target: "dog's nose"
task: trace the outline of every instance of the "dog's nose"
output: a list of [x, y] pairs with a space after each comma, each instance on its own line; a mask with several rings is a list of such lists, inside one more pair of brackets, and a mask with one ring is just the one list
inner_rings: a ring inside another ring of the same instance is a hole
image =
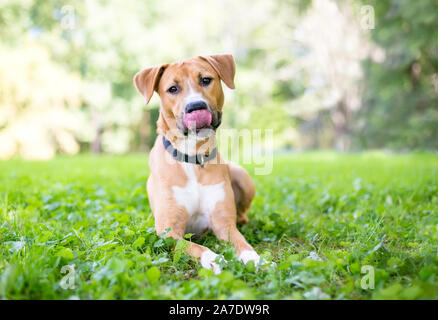
[[194, 101], [196, 102], [192, 102], [186, 105], [185, 110], [186, 113], [191, 113], [192, 111], [199, 110], [207, 109], [207, 105], [205, 102], [201, 101]]

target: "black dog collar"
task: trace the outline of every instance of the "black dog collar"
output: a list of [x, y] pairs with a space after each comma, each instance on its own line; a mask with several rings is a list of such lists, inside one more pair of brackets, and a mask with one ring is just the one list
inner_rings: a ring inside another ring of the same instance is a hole
[[191, 156], [181, 152], [174, 147], [169, 140], [167, 140], [163, 135], [163, 143], [164, 147], [171, 155], [174, 159], [179, 161], [182, 162], [190, 163], [199, 165], [203, 168], [204, 164], [210, 160], [215, 158], [217, 154], [217, 148], [215, 147], [208, 156], [204, 154], [198, 154]]

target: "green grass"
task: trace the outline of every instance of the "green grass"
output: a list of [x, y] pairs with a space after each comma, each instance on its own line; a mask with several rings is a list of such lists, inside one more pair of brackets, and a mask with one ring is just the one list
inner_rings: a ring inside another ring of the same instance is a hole
[[[215, 276], [192, 261], [188, 255], [171, 249], [174, 242], [156, 236], [145, 189], [148, 172], [146, 156], [100, 157], [95, 156], [62, 157], [46, 162], [31, 162], [15, 160], [0, 163], [0, 299], [11, 299], [276, 299], [438, 299], [438, 156], [429, 154], [393, 155], [370, 153], [351, 155], [319, 152], [288, 156], [279, 156], [275, 159], [273, 173], [266, 176], [254, 176], [252, 168], [247, 166], [256, 183], [257, 193], [249, 215], [250, 223], [240, 228], [245, 237], [266, 260], [276, 262], [277, 266], [254, 271], [253, 265], [244, 266], [236, 260], [232, 249], [209, 234], [195, 241], [225, 255], [228, 261], [221, 275]], [[66, 265], [75, 265], [75, 289], [63, 289], [61, 268]], [[361, 289], [361, 279], [368, 274], [360, 272], [365, 264], [374, 267], [375, 289]]]

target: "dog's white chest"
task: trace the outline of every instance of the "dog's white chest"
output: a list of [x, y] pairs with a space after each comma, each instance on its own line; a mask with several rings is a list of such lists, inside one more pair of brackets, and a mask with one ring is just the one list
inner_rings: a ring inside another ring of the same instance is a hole
[[187, 225], [186, 232], [200, 235], [205, 230], [211, 228], [210, 219], [211, 214], [215, 208], [217, 203], [224, 200], [225, 196], [224, 186], [224, 182], [211, 185], [203, 185], [199, 184], [194, 173], [193, 164], [182, 163], [182, 167], [183, 167], [188, 179], [186, 186], [182, 187], [173, 186], [172, 189], [174, 198], [178, 205], [184, 206], [190, 216], [190, 218]]

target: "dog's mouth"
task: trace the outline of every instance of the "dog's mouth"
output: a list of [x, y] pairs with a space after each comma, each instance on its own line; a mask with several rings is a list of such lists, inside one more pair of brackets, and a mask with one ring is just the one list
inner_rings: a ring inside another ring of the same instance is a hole
[[216, 130], [219, 126], [221, 122], [221, 112], [212, 112], [205, 109], [197, 110], [184, 114], [183, 119], [182, 117], [184, 135], [188, 135], [189, 132], [194, 132], [199, 133], [205, 129]]
[[207, 127], [211, 125], [212, 121], [212, 114], [209, 110], [203, 109], [199, 110], [196, 110], [185, 114], [183, 119], [184, 123], [185, 126], [190, 130], [200, 130]]

